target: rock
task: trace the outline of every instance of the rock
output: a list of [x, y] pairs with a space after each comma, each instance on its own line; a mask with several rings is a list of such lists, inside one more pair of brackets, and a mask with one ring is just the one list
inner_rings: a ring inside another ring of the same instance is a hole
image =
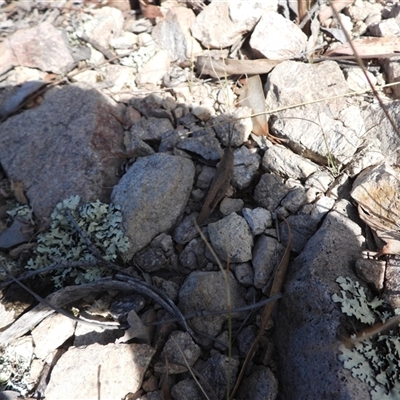
[[206, 48], [214, 48], [218, 49], [228, 47], [240, 39], [243, 32], [230, 18], [229, 13], [229, 3], [216, 1], [211, 3], [206, 7], [197, 15], [195, 23], [191, 26], [192, 35]]
[[251, 249], [253, 245], [253, 239], [249, 227], [244, 219], [235, 213], [233, 213], [228, 216], [214, 223], [210, 223], [208, 227], [211, 243], [216, 253], [222, 260], [234, 263], [237, 262], [245, 262], [251, 260]]
[[142, 118], [137, 122], [133, 124], [131, 128], [130, 133], [131, 140], [137, 140], [135, 139], [146, 140], [160, 140], [163, 134], [174, 129], [169, 119], [163, 118], [147, 117], [149, 118]]
[[1, 391], [0, 394], [0, 400], [17, 400], [21, 399], [20, 394], [18, 391], [5, 390], [7, 391]]
[[236, 278], [240, 284], [246, 287], [248, 287], [252, 286], [253, 282], [253, 271], [252, 267], [250, 263], [242, 263], [237, 265], [233, 264], [231, 267], [235, 274]]
[[[347, 163], [362, 143], [366, 132], [359, 108], [355, 106], [347, 104], [344, 97], [302, 106], [302, 112], [300, 116], [298, 109], [290, 109], [277, 113], [278, 117], [272, 124], [272, 134], [288, 139], [288, 146], [295, 152], [320, 164], [332, 164], [336, 166]], [[317, 64], [305, 64], [292, 61], [285, 61], [275, 67], [273, 71], [269, 74], [266, 86], [266, 109], [271, 109], [313, 101], [321, 99], [321, 93], [331, 96], [339, 96], [350, 91], [337, 62], [328, 61]]]
[[205, 165], [201, 167], [201, 171], [198, 176], [197, 179], [196, 186], [201, 189], [206, 190], [208, 189], [212, 180], [215, 176], [216, 172], [216, 168], [211, 167], [206, 165]]
[[82, 323], [78, 322], [74, 333], [74, 339], [73, 346], [77, 347], [84, 346], [88, 346], [94, 344], [106, 345], [114, 342], [118, 343], [119, 337], [123, 336], [124, 332], [123, 330], [118, 330], [106, 329], [99, 326], [95, 326]]
[[217, 116], [212, 120], [214, 126], [213, 128], [220, 142], [225, 146], [239, 147], [248, 140], [253, 127], [251, 118], [249, 118], [253, 112], [251, 108], [247, 107], [236, 107], [233, 112], [227, 114], [225, 113]]
[[400, 28], [395, 18], [391, 18], [384, 20], [374, 24], [370, 24], [369, 26], [369, 30], [373, 36], [382, 37], [386, 37], [390, 36], [395, 37], [400, 35]]
[[256, 149], [248, 149], [245, 145], [234, 151], [234, 168], [232, 180], [232, 184], [240, 190], [249, 187], [257, 175], [259, 169], [261, 158]]
[[206, 380], [215, 393], [218, 399], [222, 400], [227, 397], [228, 379], [230, 380], [229, 387], [233, 387], [235, 381], [239, 363], [237, 359], [233, 358], [229, 359], [226, 355], [216, 354], [208, 359], [204, 367], [201, 372], [203, 376]]
[[338, 358], [337, 346], [335, 346], [339, 326], [345, 323], [345, 317], [332, 300], [332, 295], [340, 290], [335, 280], [341, 275], [356, 280], [352, 269], [364, 240], [361, 234], [361, 228], [346, 217], [352, 206], [342, 199], [326, 217], [319, 231], [309, 241], [301, 253], [290, 266], [285, 283], [285, 294], [279, 302], [279, 309], [277, 314], [275, 338], [279, 357], [279, 371], [281, 395], [288, 399], [306, 398], [310, 400], [329, 397], [354, 399], [369, 398], [369, 387], [356, 378], [352, 377], [350, 371], [344, 369]]
[[272, 372], [270, 368], [264, 367], [261, 366], [249, 376], [244, 379], [238, 391], [237, 396], [237, 400], [246, 400], [250, 398], [253, 400], [276, 400], [278, 393], [278, 381]]
[[[193, 366], [199, 357], [201, 351], [199, 346], [195, 344], [188, 332], [174, 331], [170, 336], [163, 349], [161, 356], [162, 360], [168, 359], [168, 370], [169, 374], [178, 374], [187, 371], [186, 365]], [[155, 372], [165, 373], [166, 368], [163, 363], [155, 364]]]
[[304, 179], [308, 177], [319, 169], [318, 165], [294, 153], [285, 147], [278, 145], [271, 145], [265, 152], [262, 161], [262, 165], [263, 169], [284, 177], [290, 177], [296, 179]]
[[242, 212], [243, 216], [250, 227], [253, 235], [259, 235], [265, 231], [265, 229], [272, 227], [272, 217], [271, 212], [261, 207], [258, 207], [254, 209], [244, 208]]
[[201, 238], [194, 238], [186, 245], [184, 249], [179, 256], [179, 260], [181, 265], [186, 271], [190, 272], [196, 270], [204, 269], [207, 263], [207, 259], [204, 256], [206, 246], [204, 242]]
[[283, 60], [298, 57], [301, 53], [305, 51], [307, 42], [307, 36], [303, 33], [299, 27], [292, 22], [276, 12], [267, 12], [262, 15], [260, 20], [257, 24], [251, 36], [249, 44], [253, 51], [261, 58], [266, 58], [274, 60]]
[[76, 322], [69, 318], [61, 314], [55, 313], [43, 320], [32, 332], [32, 337], [35, 344], [35, 356], [43, 360], [53, 351], [63, 344], [68, 339], [73, 336], [75, 329]]
[[296, 213], [299, 209], [307, 200], [307, 196], [306, 191], [302, 186], [298, 186], [291, 190], [284, 198], [281, 202], [281, 205], [287, 210], [292, 213]]
[[361, 257], [358, 258], [355, 264], [355, 270], [358, 276], [364, 281], [373, 286], [373, 287], [377, 292], [381, 292], [384, 288], [385, 275], [386, 269], [386, 261], [381, 261], [376, 259], [372, 257], [370, 258], [366, 252], [363, 252]]
[[156, 249], [152, 248], [148, 249], [144, 249], [134, 255], [133, 262], [145, 272], [149, 273], [157, 271], [164, 268], [168, 269], [169, 264], [166, 258], [162, 249]]
[[319, 221], [332, 209], [335, 203], [335, 199], [329, 197], [323, 196], [322, 196], [313, 204], [313, 208], [310, 214], [312, 219]]
[[[388, 82], [391, 83], [397, 82], [398, 78], [399, 78], [400, 74], [399, 60], [400, 58], [395, 56], [396, 57], [390, 57], [389, 59], [385, 59], [383, 62], [383, 66], [384, 70], [387, 75]], [[396, 99], [400, 99], [400, 90], [396, 85], [391, 88]], [[396, 103], [392, 103], [389, 105], [389, 109], [390, 108], [394, 107]], [[390, 125], [390, 123], [385, 117], [384, 121], [387, 121]], [[381, 110], [381, 108], [378, 109]]]
[[286, 248], [274, 238], [262, 235], [256, 241], [253, 251], [253, 258], [252, 262], [254, 273], [254, 286], [258, 289], [262, 289], [265, 285], [270, 283], [274, 272], [279, 264]]
[[197, 383], [192, 379], [186, 379], [179, 382], [173, 386], [171, 390], [171, 394], [174, 399], [187, 400], [203, 400], [203, 395]]
[[229, 14], [232, 21], [245, 32], [249, 32], [252, 31], [260, 19], [262, 15], [270, 11], [277, 11], [278, 5], [278, 0], [271, 0], [267, 1], [257, 0], [249, 2], [241, 0], [229, 3]]
[[110, 189], [119, 181], [115, 173], [124, 160], [115, 155], [123, 151], [123, 127], [113, 115], [121, 114], [114, 103], [95, 90], [80, 83], [60, 88], [55, 88], [48, 92], [40, 106], [26, 111], [22, 114], [11, 117], [0, 126], [0, 160], [10, 180], [21, 181], [37, 218], [48, 217], [57, 203], [73, 195], [79, 195], [83, 202], [99, 200], [103, 202], [109, 202]]
[[27, 222], [22, 221], [18, 219], [14, 219], [13, 223], [7, 228], [4, 231], [0, 233], [0, 249], [9, 249], [16, 246], [30, 241], [32, 237], [32, 234], [28, 232], [29, 226]]
[[175, 229], [173, 234], [173, 238], [177, 243], [181, 244], [185, 244], [189, 242], [197, 236], [198, 236], [198, 232], [195, 226], [195, 222], [198, 216], [198, 213], [194, 213], [184, 217], [177, 227]]
[[151, 88], [158, 84], [166, 73], [167, 73], [171, 62], [170, 57], [167, 50], [160, 50], [143, 66], [136, 79], [136, 83], [139, 88]]
[[133, 158], [149, 156], [155, 153], [155, 152], [152, 147], [151, 147], [146, 143], [142, 140], [137, 137], [135, 137], [131, 134], [128, 133], [128, 136], [126, 133], [124, 138], [124, 142], [126, 149], [126, 155], [130, 157], [128, 158]]
[[242, 199], [233, 199], [226, 197], [221, 201], [221, 202], [219, 207], [222, 214], [225, 216], [229, 215], [234, 212], [239, 212], [243, 209], [244, 203]]
[[324, 170], [321, 170], [316, 172], [310, 176], [309, 177], [305, 182], [304, 186], [306, 187], [304, 188], [312, 188], [316, 190], [318, 194], [322, 194], [326, 192], [329, 188], [329, 186], [333, 183], [334, 179], [334, 178], [331, 173], [328, 172]]
[[0, 69], [13, 66], [21, 66], [41, 69], [43, 71], [52, 72], [56, 74], [60, 74], [68, 72], [73, 68], [74, 60], [68, 49], [68, 47], [63, 38], [61, 32], [48, 22], [43, 22], [35, 27], [27, 29], [20, 29], [8, 38], [5, 39], [5, 51], [10, 53], [10, 57], [5, 57], [0, 63]]
[[215, 161], [220, 159], [223, 154], [223, 150], [222, 150], [218, 140], [216, 139], [214, 134], [210, 131], [201, 129], [194, 132], [191, 137], [183, 139], [177, 143], [177, 148], [188, 151], [199, 155], [205, 159]]
[[172, 156], [160, 153], [148, 157], [144, 157], [135, 162], [114, 188], [111, 196], [113, 203], [120, 205], [123, 216], [123, 223], [126, 234], [130, 241], [132, 247], [126, 252], [127, 259], [131, 258], [135, 253], [145, 247], [157, 235], [174, 227], [185, 208], [192, 188], [194, 176], [194, 167], [191, 161], [182, 157]]
[[191, 59], [202, 52], [202, 49], [199, 43], [191, 36], [190, 29], [194, 22], [196, 17], [193, 11], [187, 8], [181, 7], [171, 7], [168, 10], [163, 20], [157, 23], [153, 30], [152, 35], [159, 47], [168, 51], [171, 57], [171, 61], [179, 63], [186, 60]]
[[[366, 78], [363, 70], [359, 66], [354, 68], [347, 68], [343, 70], [343, 72], [349, 87], [353, 91], [360, 91], [370, 89], [370, 86]], [[368, 71], [366, 71], [369, 78], [374, 87], [377, 83], [377, 79], [373, 74]]]
[[[52, 371], [50, 381], [46, 390], [46, 397], [56, 400], [64, 400], [67, 392], [69, 397], [76, 399], [96, 399], [100, 396], [105, 399], [118, 398], [124, 398], [126, 394], [130, 392], [134, 393], [140, 388], [144, 375], [155, 352], [150, 346], [142, 344], [110, 344], [105, 346], [94, 344], [83, 348], [72, 347], [60, 358]], [[85, 379], [84, 385], [77, 385], [81, 380], [83, 375]]]
[[254, 198], [259, 205], [267, 209], [272, 212], [276, 209], [281, 201], [286, 195], [290, 190], [285, 184], [283, 179], [272, 174], [266, 173], [262, 175], [262, 176], [254, 191]]
[[[292, 251], [297, 254], [301, 252], [308, 241], [315, 233], [317, 229], [318, 224], [320, 220], [312, 218], [308, 215], [301, 214], [299, 215], [290, 215], [287, 219], [291, 229], [292, 233]], [[288, 232], [286, 223], [282, 222], [281, 225], [281, 232], [282, 242], [286, 247], [288, 239]]]
[[107, 7], [107, 6], [93, 11], [93, 17], [83, 24], [83, 29], [88, 37], [98, 43], [105, 48], [109, 48], [110, 41], [120, 36], [122, 32], [124, 21], [123, 13], [119, 10], [113, 7]]
[[[179, 294], [179, 307], [184, 315], [203, 310], [227, 310], [226, 284], [227, 284], [221, 272], [209, 272], [195, 271], [188, 276], [182, 285]], [[197, 330], [215, 338], [219, 334], [223, 325], [227, 319], [227, 314], [218, 314], [220, 315], [198, 317], [191, 319], [189, 323]], [[244, 288], [239, 285], [234, 276], [230, 274], [229, 279], [231, 302], [231, 308], [237, 308], [245, 305], [245, 301], [243, 297], [244, 292]], [[242, 314], [234, 313], [232, 315], [233, 319], [240, 319]], [[204, 341], [204, 337], [200, 336], [197, 339]]]

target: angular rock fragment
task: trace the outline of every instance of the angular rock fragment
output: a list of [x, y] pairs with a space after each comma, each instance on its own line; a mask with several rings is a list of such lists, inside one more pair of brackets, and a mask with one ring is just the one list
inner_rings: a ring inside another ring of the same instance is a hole
[[195, 170], [192, 162], [185, 158], [159, 153], [148, 157], [144, 157], [135, 162], [114, 188], [111, 197], [113, 202], [121, 206], [123, 217], [123, 224], [127, 235], [132, 245], [126, 254], [127, 260], [148, 244], [157, 235], [174, 227], [185, 208], [192, 188]]

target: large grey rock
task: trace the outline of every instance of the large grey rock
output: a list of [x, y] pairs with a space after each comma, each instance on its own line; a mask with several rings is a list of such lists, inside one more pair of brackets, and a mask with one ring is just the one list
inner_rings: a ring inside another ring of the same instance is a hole
[[99, 398], [110, 399], [124, 398], [127, 393], [137, 391], [141, 386], [144, 376], [155, 350], [146, 344], [110, 344], [105, 346], [94, 344], [82, 348], [72, 347], [61, 357], [52, 371], [50, 381], [46, 391], [46, 398], [57, 400], [63, 400], [67, 397], [79, 400], [94, 400]]
[[192, 188], [195, 170], [192, 162], [185, 158], [159, 153], [151, 156], [142, 158], [135, 162], [113, 190], [111, 197], [113, 202], [120, 205], [123, 215], [123, 223], [126, 234], [131, 244], [126, 256], [127, 260], [148, 244], [157, 235], [174, 227], [185, 208]]
[[250, 399], [255, 400], [275, 400], [278, 394], [278, 381], [277, 379], [269, 368], [261, 366], [249, 376], [244, 379], [242, 384], [239, 389], [237, 396], [237, 400], [246, 400]]
[[285, 61], [275, 67], [269, 76], [266, 86], [266, 109], [274, 109], [319, 100], [323, 97], [338, 96], [334, 99], [303, 105], [300, 109], [296, 107], [277, 113], [278, 118], [272, 123], [272, 132], [287, 139], [289, 147], [297, 153], [321, 164], [332, 163], [334, 167], [348, 162], [363, 142], [366, 131], [359, 107], [348, 104], [346, 98], [341, 96], [349, 91], [349, 87], [337, 63], [333, 61], [327, 61], [317, 64], [306, 64], [293, 61]]
[[360, 227], [345, 216], [354, 211], [350, 204], [343, 200], [327, 216], [318, 232], [310, 239], [303, 251], [289, 267], [284, 295], [280, 301], [276, 324], [276, 342], [279, 355], [279, 377], [283, 397], [288, 400], [306, 399], [310, 400], [329, 399], [369, 399], [368, 387], [357, 379], [352, 377], [350, 371], [345, 370], [338, 359], [337, 336], [339, 327], [346, 324], [346, 319], [332, 299], [332, 295], [340, 289], [335, 281], [340, 275], [356, 280], [353, 267], [364, 241]]
[[262, 176], [254, 191], [254, 198], [257, 203], [261, 206], [272, 212], [276, 209], [281, 201], [286, 195], [290, 190], [290, 188], [286, 186], [283, 179], [275, 175], [268, 173], [262, 174]]
[[95, 90], [83, 84], [75, 84], [61, 88], [54, 88], [48, 93], [40, 106], [10, 118], [0, 126], [0, 161], [10, 180], [22, 181], [31, 205], [37, 217], [48, 217], [56, 204], [71, 195], [80, 195], [83, 202], [98, 200], [108, 203], [111, 189], [118, 181], [116, 171], [124, 160], [115, 154], [123, 152], [123, 129], [115, 115], [122, 119], [121, 112], [113, 102]]
[[275, 60], [282, 60], [298, 56], [306, 49], [307, 37], [298, 26], [288, 19], [275, 12], [267, 12], [262, 15], [260, 20], [257, 24], [251, 36], [249, 44], [253, 51], [264, 58]]

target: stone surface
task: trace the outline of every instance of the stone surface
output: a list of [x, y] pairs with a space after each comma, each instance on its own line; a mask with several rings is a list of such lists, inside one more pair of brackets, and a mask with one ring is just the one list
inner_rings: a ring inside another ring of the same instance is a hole
[[279, 372], [282, 395], [288, 399], [309, 398], [307, 399], [335, 398], [350, 399], [369, 398], [368, 386], [352, 377], [350, 371], [344, 370], [337, 357], [336, 339], [339, 326], [346, 323], [344, 316], [330, 297], [340, 289], [334, 281], [340, 276], [356, 279], [352, 270], [354, 263], [357, 258], [364, 239], [361, 234], [361, 228], [345, 216], [352, 211], [350, 204], [343, 200], [327, 216], [318, 232], [310, 239], [302, 252], [290, 266], [285, 285], [285, 295], [280, 301], [277, 316], [275, 337], [280, 361]]
[[253, 245], [253, 239], [249, 227], [244, 219], [235, 213], [233, 213], [228, 216], [214, 223], [209, 224], [208, 227], [211, 243], [216, 253], [222, 260], [232, 262], [245, 262], [251, 260], [251, 249]]
[[[290, 109], [280, 112], [272, 125], [272, 133], [284, 138], [288, 139], [288, 146], [297, 153], [320, 164], [326, 164], [330, 162], [336, 165], [348, 162], [363, 141], [365, 133], [364, 122], [358, 107], [347, 104], [345, 97], [339, 97], [335, 99], [302, 106], [302, 111], [300, 115], [298, 109]], [[336, 96], [349, 92], [349, 88], [339, 67], [334, 61], [328, 61], [311, 65], [289, 61], [285, 61], [275, 67], [268, 77], [266, 88], [267, 95], [266, 100], [267, 109], [274, 109], [321, 99], [321, 92], [327, 97]]]
[[275, 12], [267, 12], [262, 15], [260, 20], [257, 24], [251, 36], [249, 44], [253, 51], [262, 58], [266, 58], [274, 60], [282, 60], [297, 57], [306, 49], [307, 37], [296, 24], [285, 18], [281, 15]]
[[119, 181], [115, 173], [124, 160], [113, 154], [123, 151], [123, 129], [119, 121], [112, 116], [121, 114], [114, 103], [95, 90], [81, 84], [74, 84], [61, 89], [55, 88], [48, 93], [40, 106], [29, 110], [22, 114], [11, 117], [0, 126], [0, 157], [2, 165], [10, 179], [23, 182], [24, 190], [37, 217], [48, 217], [56, 204], [72, 195], [80, 195], [83, 202], [98, 200], [108, 202], [111, 188]]
[[197, 130], [199, 131], [193, 132], [192, 137], [185, 138], [178, 142], [177, 147], [180, 149], [188, 151], [199, 155], [205, 159], [215, 161], [220, 159], [223, 155], [223, 151], [219, 142], [213, 133], [207, 130]]
[[200, 45], [192, 36], [190, 32], [190, 28], [195, 21], [196, 17], [192, 10], [182, 7], [174, 7], [169, 8], [163, 20], [158, 23], [153, 30], [152, 35], [156, 42], [160, 47], [168, 51], [171, 57], [171, 61], [181, 62], [194, 57], [202, 52], [202, 49]]
[[276, 378], [272, 372], [270, 368], [260, 367], [249, 376], [244, 379], [242, 384], [238, 391], [237, 398], [239, 400], [246, 400], [250, 398], [253, 400], [276, 400], [278, 393], [278, 382]]
[[[72, 69], [74, 61], [62, 36], [61, 32], [49, 23], [43, 22], [35, 27], [27, 29], [21, 29], [16, 32], [5, 41], [6, 51], [10, 51], [12, 55], [11, 59], [6, 58], [6, 62], [16, 66], [21, 66], [40, 69], [44, 71], [56, 73], [56, 74], [65, 73]], [[0, 68], [5, 65], [0, 61]]]
[[278, 145], [271, 145], [265, 152], [262, 161], [262, 165], [263, 169], [284, 177], [290, 177], [296, 179], [303, 179], [307, 178], [318, 170], [318, 165], [294, 153], [285, 147]]
[[[205, 272], [197, 271], [191, 273], [184, 282], [179, 293], [179, 307], [184, 315], [194, 312], [204, 310], [227, 310], [226, 282], [221, 272]], [[189, 322], [194, 328], [213, 337], [219, 334], [223, 324], [227, 319], [227, 314], [221, 314], [219, 315], [196, 317]], [[236, 308], [244, 306], [245, 302], [243, 296], [244, 288], [239, 285], [234, 276], [230, 274], [229, 280], [231, 300], [231, 307]], [[241, 318], [241, 314], [232, 314], [233, 319]], [[197, 339], [204, 340], [204, 336]]]
[[266, 228], [272, 227], [272, 217], [271, 212], [261, 207], [256, 207], [258, 208], [252, 209], [247, 208], [243, 209], [243, 216], [246, 220], [251, 229], [253, 235], [258, 235], [264, 232]]
[[264, 173], [262, 176], [254, 191], [254, 198], [259, 205], [263, 207], [272, 212], [276, 209], [281, 201], [286, 195], [290, 190], [290, 188], [286, 186], [283, 179], [275, 175], [268, 173]]
[[[168, 370], [169, 374], [178, 374], [187, 371], [186, 365], [193, 366], [199, 357], [201, 352], [200, 348], [193, 340], [188, 332], [174, 331], [170, 336], [165, 345], [161, 356], [163, 360], [168, 359]], [[158, 372], [164, 373], [166, 369], [164, 364], [155, 364], [155, 371]]]
[[153, 238], [159, 234], [174, 227], [185, 208], [193, 184], [194, 174], [194, 167], [191, 161], [182, 157], [172, 156], [160, 153], [148, 157], [144, 157], [135, 162], [114, 188], [111, 198], [114, 203], [121, 206], [124, 227], [131, 244], [127, 257], [131, 257], [138, 251], [150, 243]]
[[[130, 392], [134, 393], [140, 388], [146, 370], [155, 352], [149, 345], [129, 344], [121, 344], [117, 345], [111, 344], [105, 346], [94, 344], [83, 348], [71, 347], [60, 359], [52, 371], [50, 381], [46, 390], [46, 397], [56, 400], [64, 400], [66, 395], [77, 400], [95, 400], [99, 398], [109, 399], [114, 398], [122, 398]], [[81, 381], [84, 376], [84, 384], [76, 384]]]
[[151, 88], [160, 82], [163, 77], [167, 72], [170, 66], [171, 61], [169, 54], [166, 50], [160, 50], [145, 64], [138, 75], [137, 74], [136, 83], [139, 88]]
[[239, 189], [243, 189], [249, 187], [256, 177], [259, 169], [261, 158], [256, 149], [248, 149], [245, 145], [234, 151], [234, 168], [232, 180], [232, 185]]
[[76, 322], [69, 318], [61, 314], [55, 313], [43, 320], [32, 332], [32, 337], [35, 345], [34, 352], [36, 357], [44, 360], [47, 356], [49, 354], [60, 346], [74, 334]]
[[285, 248], [285, 247], [274, 238], [263, 235], [261, 235], [257, 240], [254, 247], [252, 263], [254, 272], [254, 286], [258, 289], [260, 289], [267, 284], [270, 284], [274, 273], [282, 258]]
[[143, 118], [138, 121], [132, 125], [130, 132], [130, 136], [131, 140], [139, 139], [144, 141], [149, 140], [159, 140], [165, 132], [172, 131], [173, 127], [170, 121], [165, 118], [161, 118], [149, 117], [147, 118]]

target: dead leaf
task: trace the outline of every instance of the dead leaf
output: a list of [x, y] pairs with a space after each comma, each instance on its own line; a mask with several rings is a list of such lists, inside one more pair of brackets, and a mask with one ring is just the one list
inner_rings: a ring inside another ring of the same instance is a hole
[[223, 155], [218, 165], [216, 175], [211, 184], [206, 197], [202, 208], [197, 220], [198, 225], [202, 225], [208, 217], [225, 195], [231, 180], [233, 173], [234, 157], [232, 148], [229, 145], [225, 150]]
[[[395, 53], [400, 53], [400, 37], [366, 37], [365, 38], [357, 39], [352, 42], [359, 56], [366, 58], [388, 58], [396, 55], [400, 55]], [[326, 57], [343, 55], [354, 56], [350, 43], [345, 43], [326, 53], [325, 54]]]
[[258, 74], [247, 79], [241, 91], [240, 90], [239, 102], [241, 106], [245, 106], [251, 108], [254, 113], [259, 115], [252, 117], [253, 127], [252, 132], [258, 136], [265, 136], [269, 135], [269, 131], [267, 118], [266, 114], [261, 114], [266, 111], [265, 106], [265, 96], [260, 77]]
[[139, 0], [139, 3], [141, 11], [144, 17], [149, 19], [153, 19], [159, 17], [163, 17], [163, 15], [159, 7], [151, 4], [150, 5], [148, 0]]
[[14, 195], [17, 201], [21, 204], [27, 205], [29, 202], [25, 195], [24, 191], [23, 182], [21, 181], [12, 181], [11, 185], [13, 192]]
[[277, 65], [282, 62], [282, 60], [278, 61], [265, 59], [251, 60], [236, 60], [220, 58], [221, 59], [216, 60], [206, 56], [199, 56], [196, 61], [195, 68], [200, 75], [209, 75], [215, 78], [220, 78], [232, 75], [247, 75], [264, 74], [269, 72]]
[[322, 23], [326, 20], [334, 15], [333, 10], [332, 12], [332, 7], [334, 7], [335, 11], [338, 13], [344, 8], [350, 5], [355, 1], [353, 0], [335, 0], [331, 2], [331, 6], [329, 6], [320, 11], [318, 16], [321, 23]]

